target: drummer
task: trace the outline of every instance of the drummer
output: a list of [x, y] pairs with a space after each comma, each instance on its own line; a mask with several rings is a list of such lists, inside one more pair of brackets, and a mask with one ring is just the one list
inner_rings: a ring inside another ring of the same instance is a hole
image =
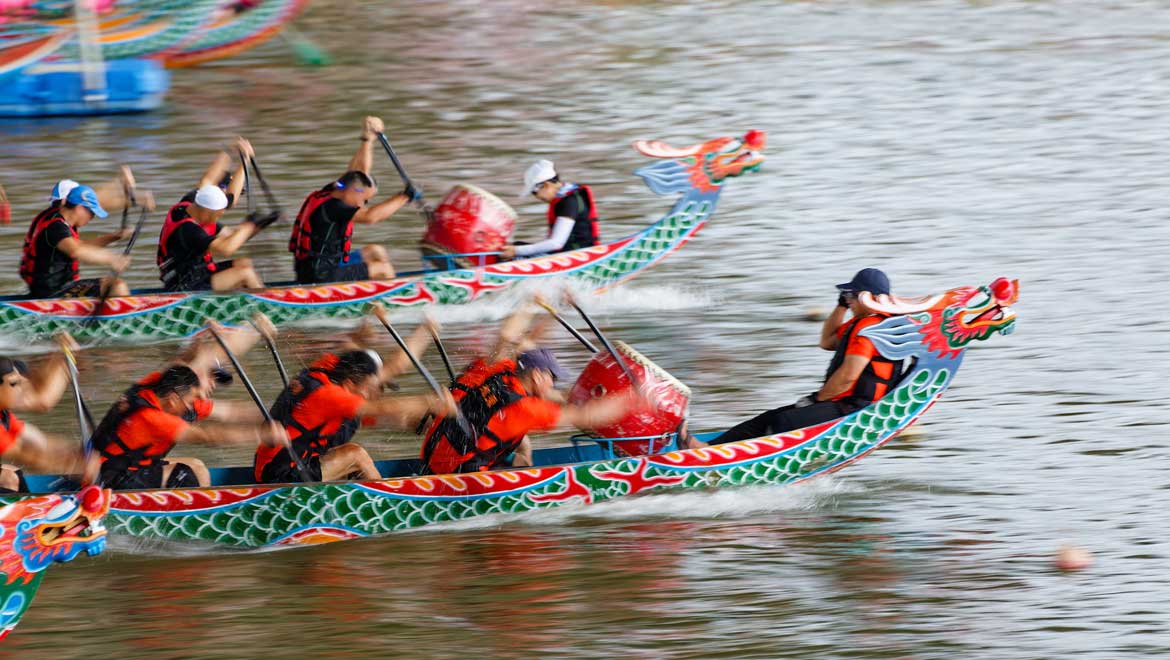
[[[221, 150], [205, 172], [196, 189], [186, 194], [168, 213], [161, 232], [157, 253], [160, 278], [168, 291], [194, 291], [205, 290], [226, 291], [242, 288], [261, 288], [263, 284], [250, 258], [215, 261], [215, 257], [230, 257], [263, 228], [250, 218], [234, 228], [225, 227], [218, 221], [238, 200], [244, 185], [245, 176], [229, 176], [232, 156]], [[255, 156], [252, 147], [244, 138], [237, 138], [235, 147], [243, 159]], [[217, 184], [227, 181], [226, 191]], [[247, 166], [241, 161], [240, 170]]]
[[561, 426], [588, 429], [601, 427], [621, 419], [640, 401], [634, 391], [593, 400], [583, 405], [566, 404], [563, 396], [555, 388], [557, 381], [568, 377], [550, 350], [536, 347], [534, 341], [540, 333], [528, 333], [533, 313], [525, 304], [502, 324], [496, 347], [489, 356], [477, 359], [459, 376], [451, 389], [465, 418], [478, 437], [470, 438], [454, 418], [437, 420], [430, 426], [421, 451], [424, 474], [466, 473], [512, 467], [524, 467], [533, 465], [530, 432], [552, 430]]
[[370, 205], [378, 190], [372, 175], [372, 156], [373, 142], [384, 129], [382, 119], [366, 116], [361, 134], [360, 144], [345, 173], [322, 188], [309, 194], [297, 215], [289, 244], [289, 251], [294, 254], [296, 281], [301, 284], [309, 284], [373, 279], [386, 280], [396, 276], [386, 249], [379, 245], [366, 245], [356, 250], [350, 250], [354, 223], [373, 225], [387, 219], [409, 202], [421, 199], [421, 191], [411, 187], [380, 202]]
[[[255, 477], [259, 483], [279, 483], [340, 480], [357, 476], [367, 481], [382, 477], [366, 450], [351, 440], [364, 420], [380, 418], [399, 428], [413, 429], [427, 413], [440, 417], [454, 413], [455, 403], [448, 392], [443, 397], [429, 396], [379, 398], [383, 387], [410, 366], [409, 357], [401, 349], [387, 365], [369, 345], [372, 338], [367, 324], [363, 323], [339, 352], [326, 354], [299, 373], [281, 393], [271, 409], [271, 416], [283, 425], [306, 473], [302, 473], [287, 447], [261, 445], [257, 450], [254, 463]], [[406, 342], [411, 353], [420, 356], [428, 345], [431, 331], [437, 332], [437, 323], [427, 318], [427, 324], [418, 328]], [[374, 308], [377, 315], [386, 314], [381, 308]]]
[[[837, 419], [867, 406], [880, 399], [898, 383], [903, 371], [903, 361], [886, 359], [876, 348], [872, 341], [863, 335], [863, 330], [884, 321], [888, 316], [869, 310], [858, 297], [865, 292], [873, 296], [886, 296], [891, 294], [890, 281], [884, 272], [875, 268], [866, 268], [857, 272], [849, 282], [837, 285], [837, 306], [823, 323], [820, 348], [835, 352], [821, 387], [793, 404], [766, 411], [735, 426], [713, 440], [710, 444], [720, 444], [786, 432]], [[685, 448], [692, 448], [703, 444], [692, 439]], [[853, 317], [845, 321], [846, 314]]]
[[598, 216], [591, 189], [586, 185], [561, 181], [552, 161], [541, 159], [526, 170], [521, 198], [530, 194], [549, 205], [547, 213], [549, 232], [545, 240], [533, 244], [518, 243], [507, 246], [500, 252], [503, 259], [521, 258], [544, 254], [573, 250], [600, 244]]
[[[0, 467], [0, 493], [28, 492], [22, 471], [17, 464], [38, 472], [78, 474], [84, 472], [85, 461], [78, 445], [67, 447], [64, 441], [52, 440], [37, 427], [20, 419], [15, 415], [15, 411], [47, 412], [55, 407], [60, 400], [68, 383], [68, 368], [63, 352], [50, 359], [34, 372], [21, 360], [0, 356], [0, 450], [4, 463]], [[68, 335], [60, 335], [57, 340], [65, 350], [76, 350], [76, 345]]]
[[[93, 447], [100, 455], [102, 485], [116, 489], [180, 488], [210, 486], [210, 474], [203, 461], [196, 458], [168, 456], [176, 444], [253, 444], [257, 441], [277, 446], [288, 441], [280, 425], [262, 425], [263, 417], [255, 406], [238, 401], [211, 401], [216, 383], [230, 380], [230, 376], [216, 367], [222, 356], [220, 347], [213, 341], [205, 340], [193, 345], [180, 360], [143, 378], [126, 390], [111, 407], [94, 432]], [[240, 329], [221, 333], [233, 353], [241, 355], [255, 344], [261, 335], [251, 330]], [[259, 327], [270, 333], [276, 332], [266, 318], [259, 314], [255, 319]], [[220, 422], [212, 427], [202, 421]]]

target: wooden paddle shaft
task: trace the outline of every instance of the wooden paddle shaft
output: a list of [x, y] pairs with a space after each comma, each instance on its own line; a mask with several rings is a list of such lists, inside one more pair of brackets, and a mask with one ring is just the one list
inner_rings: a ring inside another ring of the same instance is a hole
[[597, 348], [564, 318], [550, 305], [544, 302], [537, 302], [542, 307], [588, 350], [592, 353], [598, 352]]

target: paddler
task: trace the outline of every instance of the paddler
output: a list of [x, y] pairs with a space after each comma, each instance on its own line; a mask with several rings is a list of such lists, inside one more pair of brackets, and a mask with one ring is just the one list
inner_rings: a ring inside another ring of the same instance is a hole
[[[210, 485], [210, 474], [202, 460], [168, 455], [177, 444], [253, 444], [260, 442], [277, 445], [288, 441], [280, 425], [264, 425], [262, 416], [255, 406], [236, 401], [211, 401], [216, 381], [227, 378], [217, 367], [222, 355], [218, 345], [207, 340], [194, 344], [181, 360], [150, 374], [127, 389], [111, 407], [94, 432], [93, 446], [100, 456], [102, 485], [116, 489], [188, 488]], [[235, 354], [244, 354], [260, 337], [252, 329], [220, 332]], [[265, 317], [257, 315], [256, 322], [270, 334], [276, 331]], [[213, 425], [203, 424], [204, 420], [220, 423]]]
[[82, 239], [77, 232], [95, 218], [106, 218], [110, 214], [103, 208], [95, 189], [64, 179], [55, 187], [51, 206], [38, 214], [26, 234], [20, 265], [20, 274], [29, 287], [29, 295], [34, 298], [96, 297], [108, 291], [109, 295], [128, 295], [129, 289], [120, 277], [80, 278], [78, 262], [109, 267], [119, 274], [129, 265], [129, 258], [105, 247], [128, 236], [131, 229], [121, 230], [90, 239]]
[[530, 194], [548, 204], [547, 218], [549, 230], [547, 239], [533, 244], [518, 243], [507, 246], [500, 252], [503, 259], [521, 258], [544, 254], [573, 250], [601, 244], [597, 211], [591, 189], [586, 185], [562, 181], [552, 161], [542, 159], [530, 166], [524, 175], [524, 186], [520, 196], [525, 197]]
[[[234, 228], [224, 227], [219, 221], [238, 200], [243, 189], [245, 177], [238, 173], [229, 177], [232, 156], [221, 150], [202, 177], [196, 189], [188, 193], [168, 212], [161, 232], [157, 254], [160, 277], [167, 291], [196, 291], [203, 290], [226, 291], [241, 288], [261, 288], [263, 283], [249, 258], [215, 261], [233, 255], [264, 227], [249, 218]], [[247, 140], [238, 137], [235, 146], [242, 159], [254, 157], [253, 148]], [[247, 166], [245, 159], [240, 165], [240, 170]], [[226, 181], [226, 191], [218, 185]]]
[[[68, 383], [68, 368], [63, 352], [51, 358], [33, 373], [23, 361], [7, 357], [0, 357], [0, 453], [4, 462], [0, 469], [0, 493], [28, 491], [22, 472], [13, 463], [37, 472], [79, 474], [84, 471], [85, 462], [78, 443], [69, 448], [63, 441], [51, 440], [39, 429], [15, 416], [15, 411], [47, 412], [53, 409], [61, 399]], [[60, 335], [57, 340], [65, 350], [76, 350], [77, 346], [68, 335]]]
[[[366, 450], [351, 440], [365, 419], [374, 418], [386, 420], [398, 428], [411, 429], [428, 413], [440, 418], [454, 413], [455, 405], [449, 394], [442, 398], [431, 396], [380, 398], [383, 387], [410, 366], [409, 359], [400, 349], [391, 362], [384, 364], [378, 353], [369, 347], [371, 338], [369, 326], [363, 323], [339, 352], [326, 354], [298, 374], [280, 394], [271, 409], [271, 417], [285, 426], [293, 451], [297, 452], [312, 481], [336, 481], [356, 476], [365, 480], [379, 479], [381, 475]], [[262, 483], [301, 482], [305, 480], [287, 448], [261, 445], [257, 450], [254, 463], [256, 481]], [[428, 345], [431, 330], [437, 332], [437, 324], [427, 318], [430, 328], [421, 325], [406, 341], [413, 355], [421, 355]], [[375, 313], [385, 314], [379, 307]]]
[[373, 142], [384, 127], [382, 119], [370, 116], [365, 118], [357, 151], [349, 163], [347, 171], [336, 179], [308, 196], [297, 214], [288, 248], [294, 255], [297, 282], [303, 284], [356, 281], [372, 279], [387, 280], [396, 276], [386, 249], [379, 245], [367, 245], [353, 251], [351, 239], [354, 224], [375, 224], [387, 219], [409, 202], [421, 199], [421, 192], [411, 187], [380, 202], [370, 205], [378, 190], [372, 175]]
[[536, 347], [528, 332], [534, 310], [525, 304], [502, 324], [497, 345], [489, 356], [475, 360], [457, 379], [451, 389], [462, 413], [478, 437], [470, 438], [453, 418], [436, 420], [429, 428], [421, 450], [424, 473], [435, 474], [464, 473], [532, 465], [532, 445], [529, 434], [535, 431], [548, 431], [559, 427], [596, 428], [618, 421], [639, 401], [640, 394], [632, 391], [593, 400], [583, 405], [566, 404], [563, 396], [555, 388], [557, 382], [568, 377], [550, 349]]
[[[903, 372], [903, 361], [886, 359], [877, 350], [872, 341], [862, 335], [863, 330], [883, 321], [887, 316], [869, 310], [858, 298], [860, 293], [867, 292], [874, 296], [889, 295], [891, 291], [889, 278], [878, 268], [865, 268], [856, 273], [851, 281], [837, 285], [838, 294], [837, 306], [823, 323], [820, 344], [822, 349], [834, 352], [822, 387], [793, 404], [767, 411], [730, 429], [710, 443], [719, 444], [791, 431], [839, 418], [877, 401], [896, 385]], [[849, 321], [844, 320], [847, 313], [853, 315]], [[700, 446], [692, 442], [690, 446]]]

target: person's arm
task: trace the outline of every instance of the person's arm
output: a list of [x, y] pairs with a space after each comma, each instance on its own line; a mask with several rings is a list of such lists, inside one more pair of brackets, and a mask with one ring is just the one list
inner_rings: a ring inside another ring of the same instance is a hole
[[825, 401], [830, 400], [846, 392], [858, 379], [870, 361], [870, 358], [859, 355], [847, 355], [839, 368], [832, 373], [820, 390], [816, 393], [814, 398], [818, 401]]
[[361, 141], [355, 154], [348, 163], [347, 171], [360, 171], [369, 175], [372, 171], [372, 156], [373, 142], [376, 138], [376, 134], [384, 131], [384, 124], [379, 117], [367, 116], [364, 121], [361, 137]]
[[258, 424], [264, 421], [264, 417], [252, 399], [235, 401], [231, 400], [216, 400], [209, 415], [206, 419], [216, 422], [244, 424]]
[[353, 222], [361, 224], [375, 224], [389, 218], [409, 202], [410, 198], [404, 193], [399, 193], [374, 205], [363, 207], [355, 212], [353, 216]]
[[624, 393], [593, 400], [581, 405], [567, 405], [562, 408], [560, 419], [560, 425], [574, 427], [587, 430], [610, 424], [619, 420], [623, 417], [637, 404], [639, 398], [632, 390]]
[[[256, 225], [246, 220], [235, 228], [223, 228], [208, 246], [208, 250], [216, 257], [223, 258], [229, 257], [239, 250], [248, 240], [258, 232]], [[235, 183], [233, 179], [233, 187]]]
[[241, 137], [237, 137], [235, 145], [237, 156], [242, 155], [239, 168], [233, 177], [226, 192], [230, 202], [228, 208], [232, 208], [237, 204], [244, 189], [245, 181], [246, 177], [244, 176], [243, 171], [247, 166], [246, 158], [254, 157], [254, 151], [249, 141]]
[[232, 156], [225, 151], [222, 150], [216, 154], [214, 159], [199, 181], [197, 188], [210, 185], [218, 185], [231, 166]]
[[[415, 328], [411, 335], [404, 340], [411, 354], [420, 359], [432, 344], [431, 335], [432, 331], [437, 335], [441, 327], [438, 321], [428, 314], [424, 318], [424, 322]], [[412, 364], [408, 355], [399, 347], [390, 358], [385, 361], [379, 378], [383, 383], [390, 382], [396, 377], [412, 368]], [[364, 326], [362, 333], [354, 335], [351, 339], [358, 348], [364, 348], [370, 344], [368, 340], [361, 340], [366, 335]], [[376, 304], [370, 310], [378, 319], [388, 321], [388, 314], [380, 304]]]
[[[100, 205], [107, 210], [121, 210], [130, 204], [125, 193], [126, 188], [134, 189], [137, 185], [132, 172], [128, 166], [122, 165], [118, 176], [95, 187], [95, 191]], [[142, 195], [145, 191], [135, 191], [140, 203]]]
[[129, 257], [116, 253], [105, 248], [91, 245], [71, 236], [61, 239], [57, 244], [57, 249], [72, 258], [87, 264], [108, 266], [116, 272], [120, 273], [127, 267], [130, 261]]
[[820, 348], [830, 351], [835, 351], [839, 343], [839, 338], [837, 331], [843, 322], [847, 308], [837, 305], [834, 309], [823, 322], [819, 344]]
[[250, 445], [263, 444], [271, 446], [287, 445], [287, 435], [279, 425], [257, 425], [202, 423], [195, 425], [189, 425], [176, 436], [176, 443], [192, 443], [208, 445], [243, 444]]
[[23, 430], [15, 443], [4, 454], [4, 460], [27, 468], [30, 472], [43, 473], [79, 474], [85, 471], [85, 458], [79, 447], [69, 447], [62, 441], [52, 441], [41, 431], [33, 425], [26, 423]]
[[537, 243], [513, 246], [512, 257], [524, 257], [557, 251], [562, 249], [566, 243], [576, 222], [573, 218], [558, 216], [548, 238], [543, 241]]
[[493, 349], [489, 359], [493, 364], [502, 360], [514, 358], [519, 354], [519, 350], [531, 324], [534, 313], [533, 306], [525, 302], [520, 305], [501, 325], [500, 331], [496, 345]]
[[[209, 333], [201, 333], [201, 336], [186, 349], [177, 362], [185, 365], [198, 373], [206, 373], [219, 364], [228, 362], [227, 358], [218, 344]], [[213, 321], [209, 321], [221, 335], [228, 346], [237, 357], [241, 356], [248, 352], [260, 339], [260, 334], [250, 328], [236, 328], [228, 329]], [[267, 317], [258, 313], [252, 318], [265, 332], [275, 336], [275, 328]]]
[[[28, 386], [23, 388], [13, 406], [13, 410], [40, 413], [49, 412], [58, 404], [64, 393], [69, 382], [67, 367], [64, 355], [58, 354], [49, 359], [42, 367], [29, 375]], [[70, 337], [68, 341], [73, 342]]]
[[439, 417], [455, 415], [456, 405], [450, 392], [444, 391], [442, 398], [432, 395], [381, 398], [367, 401], [358, 408], [358, 415], [362, 417], [373, 416], [386, 421], [391, 425], [401, 429], [414, 429], [422, 417], [429, 413]]

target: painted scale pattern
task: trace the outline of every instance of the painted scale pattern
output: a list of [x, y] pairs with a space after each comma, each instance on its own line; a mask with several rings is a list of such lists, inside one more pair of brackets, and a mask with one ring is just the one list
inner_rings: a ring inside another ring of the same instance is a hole
[[252, 489], [248, 497], [216, 507], [210, 501], [207, 512], [164, 512], [171, 505], [193, 501], [196, 491], [160, 492], [149, 499], [155, 511], [143, 511], [141, 496], [116, 493], [106, 524], [111, 533], [171, 540], [192, 540], [251, 547], [319, 542], [381, 534], [482, 515], [519, 513], [573, 502], [594, 503], [656, 489], [791, 483], [844, 465], [892, 438], [941, 394], [954, 372], [943, 370], [922, 370], [884, 401], [833, 424], [781, 435], [652, 457], [628, 458], [567, 466], [503, 472], [358, 483]]
[[471, 474], [417, 477], [369, 482], [116, 493], [106, 523], [112, 532], [137, 537], [208, 542], [250, 547], [327, 542], [379, 534], [495, 513], [519, 513], [573, 502], [592, 503], [657, 489], [786, 484], [840, 468], [889, 441], [930, 407], [950, 385], [969, 343], [1014, 330], [1015, 317], [1009, 306], [1018, 298], [1018, 283], [1000, 278], [987, 287], [965, 287], [929, 298], [907, 301], [862, 293], [861, 302], [890, 317], [862, 331], [890, 359], [912, 360], [913, 366], [894, 390], [875, 403], [841, 419], [779, 435], [654, 456], [614, 459], [587, 463]]
[[682, 193], [667, 215], [637, 234], [609, 244], [531, 259], [436, 273], [384, 283], [375, 281], [326, 285], [321, 287], [272, 289], [258, 293], [210, 294], [159, 294], [110, 299], [96, 322], [86, 323], [97, 301], [93, 299], [0, 302], [0, 327], [8, 334], [36, 341], [64, 329], [80, 340], [187, 337], [202, 329], [207, 317], [228, 325], [241, 325], [257, 311], [266, 313], [276, 325], [306, 320], [359, 318], [369, 303], [377, 301], [390, 308], [427, 304], [464, 304], [491, 292], [506, 290], [530, 278], [568, 277], [601, 289], [628, 279], [678, 249], [698, 231], [714, 211], [725, 180], [760, 169], [764, 135], [753, 130], [742, 139], [719, 138], [685, 150], [662, 151], [661, 143], [635, 143], [637, 150], [652, 157], [665, 158], [635, 172], [659, 195]]

